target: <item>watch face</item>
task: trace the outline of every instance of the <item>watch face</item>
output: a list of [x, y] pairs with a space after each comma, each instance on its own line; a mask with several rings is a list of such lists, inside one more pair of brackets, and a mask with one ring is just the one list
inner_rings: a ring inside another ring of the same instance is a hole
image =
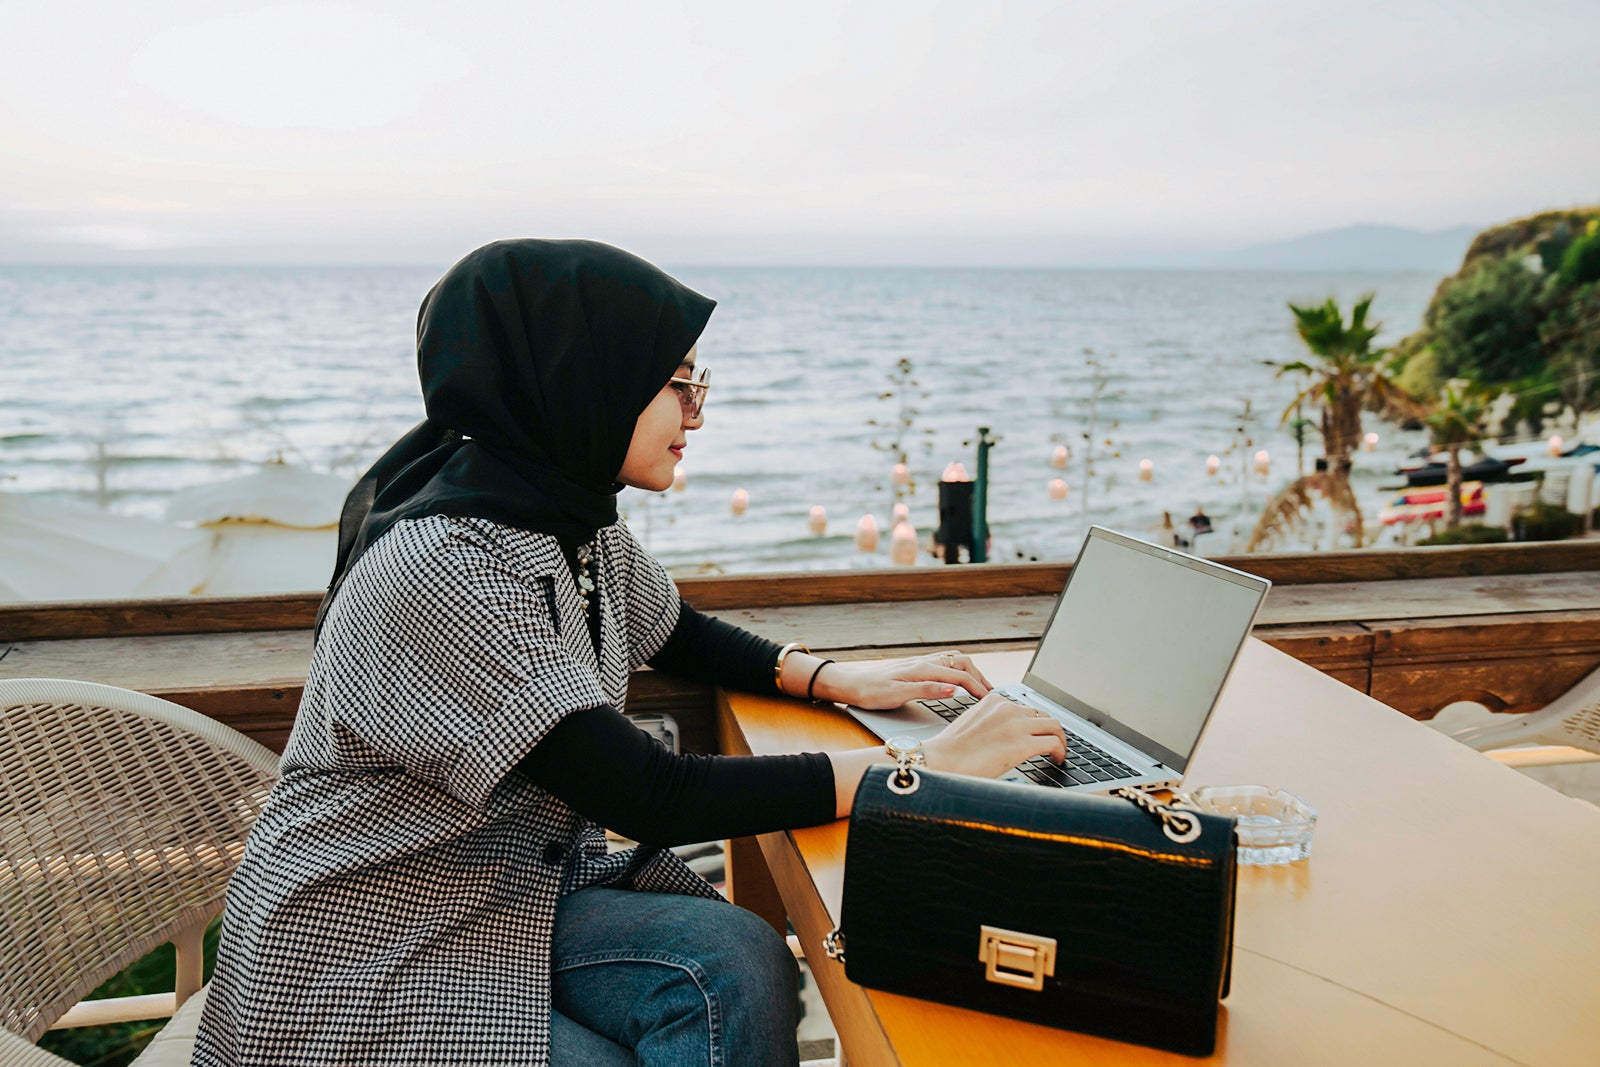
[[917, 739], [903, 736], [890, 738], [886, 743], [888, 748], [895, 754], [913, 755], [922, 751], [922, 742]]

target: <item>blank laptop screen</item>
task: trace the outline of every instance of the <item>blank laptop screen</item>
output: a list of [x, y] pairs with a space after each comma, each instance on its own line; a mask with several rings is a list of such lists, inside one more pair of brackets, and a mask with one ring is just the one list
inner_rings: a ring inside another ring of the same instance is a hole
[[1028, 683], [1077, 713], [1178, 770], [1184, 769], [1269, 584], [1265, 581], [1185, 557], [1099, 535], [1089, 536], [1030, 668]]

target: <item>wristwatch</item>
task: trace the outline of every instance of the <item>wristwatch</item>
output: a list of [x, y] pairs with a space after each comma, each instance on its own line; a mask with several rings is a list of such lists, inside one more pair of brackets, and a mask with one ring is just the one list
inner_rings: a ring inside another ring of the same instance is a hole
[[885, 744], [885, 751], [903, 770], [909, 766], [926, 766], [922, 740], [905, 736], [890, 737]]
[[914, 768], [927, 766], [922, 741], [918, 739], [899, 735], [886, 740], [885, 752], [896, 762], [897, 770], [890, 776], [887, 784], [890, 791], [899, 795], [905, 795], [915, 792], [920, 786], [920, 776]]

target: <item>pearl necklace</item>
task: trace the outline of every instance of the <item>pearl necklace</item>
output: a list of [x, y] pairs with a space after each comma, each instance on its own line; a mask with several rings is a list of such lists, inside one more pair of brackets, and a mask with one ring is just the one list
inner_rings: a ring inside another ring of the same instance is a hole
[[575, 553], [577, 565], [576, 578], [582, 610], [586, 618], [590, 616], [590, 598], [596, 586], [593, 574], [593, 543], [579, 545]]

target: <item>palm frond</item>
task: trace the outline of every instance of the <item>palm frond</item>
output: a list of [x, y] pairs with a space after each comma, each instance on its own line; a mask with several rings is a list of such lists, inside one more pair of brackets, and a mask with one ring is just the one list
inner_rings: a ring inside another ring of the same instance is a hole
[[1320, 490], [1320, 483], [1326, 478], [1320, 472], [1297, 478], [1272, 498], [1258, 520], [1245, 549], [1246, 553], [1257, 551], [1261, 546], [1276, 540], [1279, 535], [1289, 533], [1299, 526], [1315, 506], [1314, 492]]
[[1259, 518], [1245, 549], [1247, 553], [1254, 552], [1298, 528], [1315, 508], [1318, 495], [1326, 500], [1336, 513], [1352, 516], [1354, 547], [1361, 548], [1364, 543], [1364, 525], [1358, 501], [1348, 479], [1333, 476], [1323, 471], [1300, 477], [1280, 491], [1268, 504]]
[[1401, 423], [1424, 418], [1429, 407], [1399, 387], [1391, 377], [1380, 375], [1373, 377], [1367, 389], [1365, 409], [1377, 413], [1389, 421]]
[[1353, 547], [1360, 548], [1364, 546], [1364, 523], [1358, 499], [1348, 478], [1339, 478], [1329, 477], [1324, 479], [1323, 490], [1335, 512], [1351, 516], [1353, 520], [1352, 527]]
[[1290, 401], [1281, 415], [1279, 421], [1280, 425], [1286, 424], [1294, 417], [1297, 410], [1300, 406], [1314, 399], [1314, 395], [1319, 389], [1318, 383], [1312, 383], [1297, 393]]
[[[1351, 332], [1359, 332], [1367, 330], [1366, 319], [1371, 306], [1375, 299], [1376, 291], [1368, 291], [1361, 296], [1353, 307], [1351, 317]], [[1375, 335], [1381, 327], [1381, 323], [1374, 322], [1370, 328], [1370, 332]]]

